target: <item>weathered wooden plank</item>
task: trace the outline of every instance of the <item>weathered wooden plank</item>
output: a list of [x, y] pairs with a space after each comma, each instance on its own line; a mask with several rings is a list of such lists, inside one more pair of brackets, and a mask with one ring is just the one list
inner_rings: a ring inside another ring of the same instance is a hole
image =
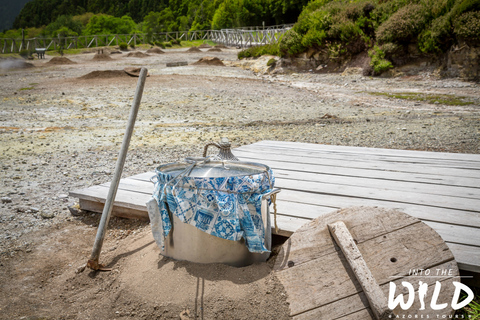
[[[423, 218], [430, 211], [429, 216], [438, 220], [437, 222], [429, 221], [425, 221], [430, 225], [448, 242], [466, 244], [478, 246], [480, 242], [477, 235], [479, 230], [474, 227], [480, 225], [480, 219], [474, 215], [472, 220], [472, 215], [461, 211], [448, 213], [456, 223], [463, 223], [464, 226], [457, 225], [453, 226], [445, 222], [446, 218], [439, 214], [442, 211], [437, 208], [430, 208], [426, 207], [414, 208], [408, 207], [402, 208], [404, 212], [415, 216], [418, 211]], [[278, 217], [286, 215], [292, 217], [301, 218], [300, 222], [291, 223], [296, 219], [280, 219], [279, 226], [283, 235], [287, 236], [296, 231], [296, 228], [307, 220], [332, 211], [329, 207], [322, 207], [319, 213], [315, 212], [317, 206], [305, 204], [311, 196], [314, 200], [318, 200], [318, 196], [307, 193], [303, 193], [299, 196], [303, 199], [304, 203], [300, 203], [288, 202], [290, 204], [285, 209], [282, 204], [288, 203], [279, 199], [290, 196], [290, 190], [283, 190], [278, 196]], [[149, 182], [126, 178], [121, 180], [119, 187], [123, 198], [117, 198], [131, 204], [127, 206], [116, 201], [115, 205], [118, 207], [124, 207], [137, 209], [146, 211], [145, 204], [149, 199], [152, 193], [151, 189], [153, 185]], [[363, 201], [355, 202], [351, 197], [337, 198], [330, 196], [326, 196], [326, 200], [343, 207], [365, 205], [389, 207], [393, 209], [398, 209], [398, 206], [391, 206], [391, 202], [380, 203], [376, 202]], [[107, 195], [109, 183], [87, 189], [83, 192], [71, 193], [71, 196], [94, 201], [98, 201]], [[142, 193], [140, 196], [134, 193]]]
[[[294, 317], [295, 320], [326, 319], [339, 319], [343, 314], [350, 315], [364, 315], [364, 317], [359, 319], [373, 319], [373, 315], [369, 309], [367, 299], [362, 291], [358, 293], [347, 297], [305, 312]], [[425, 276], [408, 276], [397, 279], [392, 279], [398, 289], [402, 287], [401, 282], [404, 281], [411, 283], [415, 290], [418, 295], [418, 285], [420, 280], [429, 286], [425, 301], [430, 301], [433, 294], [433, 287], [438, 278]], [[417, 314], [419, 319], [423, 316], [425, 320], [427, 316], [433, 316], [430, 309], [421, 310], [421, 305], [419, 299], [415, 299], [414, 303], [411, 308]], [[437, 269], [446, 270], [458, 270], [455, 261], [450, 261], [434, 267]], [[439, 303], [450, 302], [452, 293], [451, 290], [442, 290], [438, 299]], [[442, 288], [453, 288], [453, 281], [460, 281], [459, 277], [447, 277], [441, 281]], [[389, 282], [379, 286], [387, 296], [389, 292]], [[400, 316], [406, 313], [398, 307], [393, 311]]]
[[251, 145], [256, 145], [275, 146], [289, 148], [302, 148], [310, 150], [326, 150], [338, 152], [349, 152], [365, 154], [397, 155], [404, 154], [402, 155], [413, 157], [421, 157], [441, 159], [466, 160], [480, 161], [480, 156], [476, 154], [453, 153], [437, 152], [426, 151], [408, 150], [390, 149], [380, 148], [358, 147], [347, 146], [327, 145], [307, 143], [280, 141], [264, 140]]
[[[292, 243], [310, 243], [314, 240], [326, 243], [328, 240], [316, 240], [318, 237], [323, 238], [327, 228], [323, 222], [330, 220], [342, 220], [349, 224], [349, 217], [354, 218], [357, 214], [356, 207], [333, 214], [329, 217], [323, 217], [322, 221], [313, 221], [302, 228], [303, 233], [296, 233], [283, 245], [278, 257], [283, 257], [275, 265], [276, 274], [286, 289], [290, 305], [291, 315], [296, 315], [345, 298], [362, 291], [361, 287], [357, 281], [342, 253], [337, 250], [332, 240], [329, 249], [326, 244], [319, 250], [332, 252], [311, 259], [311, 254], [302, 248], [298, 251]], [[373, 237], [362, 242], [358, 242], [358, 248], [367, 262], [374, 278], [381, 285], [408, 275], [410, 269], [427, 269], [453, 260], [453, 255], [439, 235], [422, 223], [414, 223], [405, 227], [375, 236], [375, 232], [370, 233]], [[355, 228], [355, 223], [351, 223], [352, 235], [358, 241]], [[372, 208], [373, 212], [382, 210]], [[402, 213], [397, 213], [397, 220]], [[365, 209], [360, 215], [367, 213]], [[369, 230], [365, 226], [360, 229]], [[307, 259], [302, 255], [307, 254]], [[394, 217], [390, 221], [395, 222]]]
[[[467, 212], [459, 210], [454, 210], [442, 208], [413, 205], [383, 201], [372, 200], [361, 198], [359, 199], [345, 196], [325, 195], [313, 196], [316, 202], [312, 203], [308, 203], [308, 199], [313, 198], [310, 193], [306, 194], [302, 193], [299, 196], [292, 198], [292, 192], [285, 188], [277, 197], [279, 213], [286, 215], [296, 216], [309, 219], [313, 219], [322, 214], [344, 207], [365, 205], [366, 206], [380, 206], [398, 209], [423, 220], [450, 223], [472, 227], [480, 227], [480, 213], [476, 212]], [[143, 179], [150, 179], [151, 173], [143, 173], [130, 178]], [[147, 189], [151, 184], [132, 185], [131, 190], [136, 190], [141, 191], [144, 185]], [[293, 194], [299, 194], [295, 190]], [[419, 198], [423, 195], [417, 195]], [[476, 237], [471, 238], [476, 240]]]
[[[142, 193], [128, 191], [119, 189], [115, 198], [114, 206], [133, 209], [146, 212], [146, 203], [151, 197], [151, 195]], [[108, 192], [108, 187], [100, 185], [96, 185], [85, 189], [77, 190], [69, 192], [69, 196], [74, 197], [81, 199], [104, 203]]]
[[[113, 211], [115, 215], [128, 218], [129, 217], [141, 219], [148, 219], [148, 215], [146, 207], [146, 203], [151, 199], [151, 193], [146, 193], [134, 192], [122, 189], [122, 182], [121, 182], [115, 199]], [[81, 199], [80, 206], [81, 209], [101, 213], [108, 193], [108, 185], [99, 185], [88, 188], [69, 192], [69, 196]], [[279, 228], [276, 234], [289, 237], [292, 233], [310, 220], [301, 218], [284, 216], [277, 213], [277, 223]], [[274, 225], [274, 216], [272, 211], [271, 215], [272, 227], [272, 232], [275, 232]]]
[[[300, 193], [297, 191], [290, 191], [286, 189], [279, 194], [277, 199], [279, 203], [288, 204], [289, 209], [283, 210], [283, 205], [278, 206], [281, 213], [290, 215], [299, 216], [293, 209], [296, 206], [306, 205], [295, 211], [302, 213], [301, 216], [305, 218], [314, 218], [323, 212], [327, 212], [331, 208], [338, 209], [342, 207], [363, 205], [372, 206], [381, 206], [398, 209], [423, 220], [436, 221], [461, 225], [463, 224], [474, 227], [480, 227], [480, 213], [475, 213], [435, 207], [430, 207], [415, 205], [409, 205], [402, 203], [391, 203], [386, 201], [382, 201], [352, 198], [343, 196], [321, 195], [313, 197], [319, 201], [309, 202], [306, 200], [312, 198], [311, 194]], [[130, 177], [131, 179], [146, 180], [150, 179], [155, 173], [153, 172], [147, 172]], [[277, 170], [274, 170], [275, 174], [277, 174]], [[392, 186], [397, 183], [391, 183]], [[306, 188], [305, 191], [311, 191]], [[320, 206], [318, 209], [314, 206]], [[437, 189], [436, 185], [433, 189]], [[314, 211], [317, 210], [318, 214]]]
[[[284, 246], [285, 250], [281, 250], [278, 255], [276, 261], [275, 269], [280, 270], [288, 267], [288, 261], [293, 261], [294, 265], [298, 265], [311, 260], [318, 259], [337, 250], [333, 241], [327, 228], [319, 228], [340, 220], [347, 220], [347, 226], [358, 244], [370, 240], [375, 237], [379, 236], [419, 223], [419, 220], [415, 218], [395, 210], [379, 209], [373, 209], [369, 207], [356, 207], [355, 209], [357, 214], [353, 215], [349, 214], [351, 208], [339, 210], [323, 216], [311, 221], [295, 231], [295, 237], [289, 238]], [[304, 241], [304, 237], [308, 237], [308, 241]]]
[[[479, 240], [477, 236], [479, 232], [475, 225], [480, 226], [480, 217], [473, 221], [472, 214], [465, 214], [452, 213], [456, 223], [462, 223], [466, 226], [452, 225], [443, 223], [442, 218], [439, 213], [435, 208], [430, 208], [433, 217], [442, 222], [426, 221], [426, 223], [438, 232], [442, 236], [445, 241], [461, 243], [471, 245], [479, 245]], [[279, 215], [286, 215], [299, 217], [305, 219], [312, 219], [324, 214], [328, 213], [334, 210], [332, 207], [320, 207], [317, 213], [317, 206], [308, 205], [301, 203], [295, 203], [278, 200], [277, 205]], [[150, 194], [153, 186], [150, 182], [132, 179], [122, 179], [118, 188], [122, 190], [128, 190]], [[288, 228], [282, 225], [281, 230], [294, 232], [293, 228]], [[345, 207], [351, 205], [342, 201], [338, 201], [338, 204]], [[428, 209], [423, 209], [421, 213], [425, 213]], [[278, 198], [281, 198], [282, 194], [278, 194]], [[104, 186], [108, 187], [109, 183]], [[468, 219], [468, 220], [461, 219], [463, 218]], [[287, 192], [285, 190], [281, 192]]]
[[458, 267], [462, 270], [480, 273], [480, 251], [479, 246], [472, 246], [456, 243], [446, 243], [454, 255], [455, 259], [458, 263]]
[[[322, 194], [283, 189], [278, 196], [278, 200], [287, 201], [297, 203], [301, 206], [303, 204], [325, 206], [329, 207], [372, 206], [377, 206], [394, 209], [397, 209], [422, 220], [434, 221], [476, 227], [480, 227], [480, 213], [436, 207], [396, 202], [377, 200], [373, 199], [357, 198], [348, 196], [341, 196], [330, 194]], [[302, 212], [299, 207], [299, 211], [300, 215]]]
[[[451, 215], [454, 219], [455, 223], [463, 223], [465, 226], [445, 224], [445, 220], [439, 213], [440, 210], [435, 208], [424, 208], [416, 209], [424, 215], [427, 212], [431, 212], [431, 217], [437, 219], [437, 222], [431, 221], [425, 221], [431, 226], [440, 233], [446, 241], [451, 242], [473, 245], [478, 245], [479, 243], [477, 235], [479, 229], [473, 228], [480, 225], [480, 218], [474, 214], [461, 212], [452, 212]], [[126, 178], [122, 180], [119, 186], [119, 190], [143, 193], [142, 197], [123, 193], [126, 201], [132, 201], [138, 210], [144, 210], [144, 204], [149, 198], [152, 192], [153, 186], [150, 182]], [[290, 202], [287, 208], [283, 208], [281, 204], [286, 202], [279, 199], [289, 195], [289, 190], [283, 190], [278, 197], [279, 201], [277, 207], [279, 211], [279, 215], [287, 215], [297, 217], [304, 219], [311, 219], [321, 214], [325, 214], [331, 211], [329, 207], [322, 207], [321, 213], [315, 213], [315, 206], [302, 203], [294, 203]], [[351, 196], [346, 199], [337, 199], [336, 203], [341, 206], [370, 205], [379, 205], [377, 202], [371, 202], [363, 200], [359, 202], [352, 201]], [[94, 187], [94, 189], [89, 189], [87, 193], [82, 196], [78, 194], [72, 194], [72, 196], [81, 197], [96, 195], [98, 199], [101, 198], [99, 187], [108, 188], [109, 183], [103, 185]], [[285, 231], [291, 232], [295, 231], [294, 227], [281, 225], [280, 228]], [[302, 194], [303, 202], [313, 195], [310, 194]], [[411, 214], [416, 215], [414, 211], [406, 209], [405, 212]], [[329, 200], [333, 202], [332, 196], [328, 196]], [[392, 202], [386, 202], [386, 208]], [[380, 205], [385, 207], [385, 203]], [[103, 189], [102, 193], [106, 193]]]
[[467, 169], [480, 169], [480, 160], [476, 161], [475, 160], [455, 159], [424, 157], [414, 157], [406, 155], [403, 152], [392, 155], [371, 154], [367, 153], [342, 151], [341, 150], [335, 151], [320, 149], [312, 149], [292, 147], [290, 148], [266, 145], [261, 145], [253, 144], [240, 147], [234, 150], [234, 152], [243, 152], [256, 154], [263, 153], [281, 154], [286, 152], [292, 155], [296, 155], [313, 158], [351, 160], [356, 160], [364, 162], [379, 161], [390, 163], [406, 163], [410, 164], [439, 166], [451, 168], [452, 167]]
[[[146, 211], [123, 207], [116, 205], [113, 206], [112, 214], [115, 216], [125, 218], [132, 219], [149, 220], [148, 215]], [[103, 213], [104, 203], [88, 200], [80, 199], [79, 202], [80, 208], [83, 210], [100, 213]]]
[[428, 194], [420, 194], [413, 192], [393, 190], [381, 188], [354, 186], [333, 184], [313, 181], [305, 181], [289, 180], [276, 177], [275, 186], [286, 190], [305, 191], [323, 194], [352, 197], [392, 202], [413, 204], [436, 207], [468, 211], [477, 212], [480, 207], [480, 198], [462, 198], [451, 196]]
[[[480, 229], [467, 226], [462, 226], [454, 225], [446, 223], [442, 223], [430, 221], [425, 221], [423, 222], [440, 234], [445, 241], [455, 243], [460, 243], [466, 245], [478, 246], [478, 250], [477, 256], [480, 263]], [[468, 224], [468, 221], [465, 222]]]
[[178, 62], [172, 62], [166, 63], [166, 67], [173, 67], [184, 66], [188, 65], [188, 62], [186, 61], [180, 61]]
[[356, 279], [360, 284], [365, 295], [374, 314], [376, 319], [386, 320], [394, 316], [391, 310], [388, 308], [386, 296], [377, 283], [366, 263], [353, 238], [346, 226], [342, 221], [338, 221], [332, 224], [328, 224], [328, 228], [336, 243], [340, 248], [349, 265], [350, 269], [354, 272]]
[[[390, 180], [359, 176], [348, 176], [333, 174], [328, 174], [316, 172], [311, 172], [297, 171], [294, 164], [289, 164], [289, 169], [283, 169], [272, 165], [271, 167], [277, 179], [283, 179], [301, 181], [321, 182], [325, 183], [341, 185], [366, 187], [373, 188], [381, 188], [390, 190], [405, 191], [419, 193], [452, 196], [463, 198], [467, 198], [480, 199], [480, 188], [475, 188], [460, 186], [456, 186], [425, 183], [414, 181]], [[155, 173], [148, 173], [138, 175], [128, 178], [148, 181]], [[269, 160], [261, 162], [269, 166]]]
[[[241, 160], [251, 157], [255, 157], [259, 154], [266, 155], [271, 155], [271, 157], [277, 157], [284, 154], [300, 157], [307, 159], [322, 159], [327, 165], [336, 160], [358, 162], [358, 164], [362, 169], [366, 165], [380, 163], [388, 164], [398, 166], [411, 166], [411, 169], [417, 169], [427, 166], [437, 168], [443, 168], [447, 170], [453, 169], [468, 170], [480, 170], [479, 164], [475, 162], [463, 163], [459, 161], [451, 161], [433, 160], [427, 159], [420, 161], [415, 158], [385, 159], [382, 157], [377, 157], [349, 154], [345, 155], [340, 153], [322, 152], [296, 152], [292, 150], [279, 150], [275, 149], [271, 150], [267, 148], [262, 150], [254, 150], [250, 149], [246, 150], [234, 150], [235, 154], [238, 154]], [[357, 167], [357, 165], [353, 165], [353, 167]]]
[[272, 159], [265, 154], [265, 158], [256, 156], [254, 157], [242, 157], [241, 160], [245, 161], [260, 162], [269, 166], [273, 169], [280, 169], [292, 171], [307, 172], [344, 176], [353, 178], [360, 177], [390, 181], [394, 183], [395, 181], [416, 182], [430, 184], [433, 188], [435, 185], [458, 186], [463, 187], [478, 188], [479, 184], [478, 179], [469, 177], [458, 177], [443, 175], [435, 175], [419, 173], [410, 173], [395, 171], [389, 171], [377, 170], [373, 168], [360, 168], [341, 166], [335, 166], [334, 164], [326, 165], [320, 158], [314, 163], [304, 163], [284, 161], [277, 161]]
[[323, 166], [324, 165], [347, 168], [353, 168], [382, 171], [395, 172], [402, 172], [412, 174], [417, 174], [439, 176], [437, 175], [445, 176], [464, 177], [469, 178], [480, 179], [479, 175], [480, 170], [472, 170], [455, 168], [439, 167], [431, 166], [427, 164], [403, 163], [392, 163], [384, 161], [360, 161], [361, 157], [356, 161], [341, 159], [332, 159], [308, 157], [285, 152], [272, 153], [270, 152], [255, 153], [238, 150], [234, 150], [236, 156], [241, 160], [248, 159], [255, 154], [259, 154], [265, 159], [294, 163], [311, 164], [318, 164], [320, 159]]
[[[275, 273], [288, 292], [291, 314], [295, 315], [344, 298], [354, 293], [358, 293], [362, 290], [359, 284], [355, 281], [355, 277], [348, 267], [348, 263], [340, 252], [335, 251], [319, 259], [313, 260]], [[422, 245], [428, 244], [430, 248], [415, 250], [415, 243], [418, 239], [418, 234], [410, 234], [411, 239], [404, 239], [405, 233], [397, 237], [393, 236], [386, 242], [376, 238], [369, 241], [359, 247], [369, 264], [374, 277], [381, 285], [390, 281], [389, 275], [394, 274], [399, 275], [408, 273], [409, 269], [419, 268], [426, 269], [441, 263], [447, 262], [453, 259], [451, 252], [445, 250], [446, 245], [441, 240], [430, 243], [422, 241]], [[377, 252], [371, 257], [369, 252], [365, 251], [366, 246], [378, 246], [381, 245], [382, 253]], [[393, 263], [389, 262], [392, 257], [400, 257], [402, 264]], [[403, 244], [411, 245], [404, 249]], [[419, 251], [425, 255], [420, 257]], [[418, 227], [414, 231], [419, 232]]]
[[434, 185], [420, 182], [400, 181], [394, 181], [383, 179], [378, 179], [367, 177], [346, 176], [308, 172], [303, 172], [273, 168], [276, 179], [321, 182], [332, 184], [354, 186], [358, 186], [368, 188], [379, 188], [391, 190], [414, 192], [418, 194], [430, 194], [446, 196], [453, 196], [459, 198], [469, 198], [478, 199], [480, 196], [480, 188], [472, 188], [460, 186], [443, 185], [439, 184]]

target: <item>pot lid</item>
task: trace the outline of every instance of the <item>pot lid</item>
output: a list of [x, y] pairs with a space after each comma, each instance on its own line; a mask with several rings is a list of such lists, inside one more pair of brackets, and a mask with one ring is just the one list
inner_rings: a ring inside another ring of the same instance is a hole
[[268, 172], [270, 168], [263, 164], [249, 162], [237, 161], [233, 162], [229, 161], [209, 161], [205, 162], [198, 161], [191, 163], [173, 163], [167, 164], [157, 167], [156, 171], [159, 172], [170, 175], [174, 177], [181, 175], [197, 178], [247, 176]]

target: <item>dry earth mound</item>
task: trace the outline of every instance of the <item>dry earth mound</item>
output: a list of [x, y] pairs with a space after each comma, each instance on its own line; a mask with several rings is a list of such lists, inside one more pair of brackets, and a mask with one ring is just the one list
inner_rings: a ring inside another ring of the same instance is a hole
[[185, 52], [201, 52], [201, 50], [197, 47], [191, 47]]
[[79, 79], [100, 79], [113, 78], [126, 77], [129, 75], [123, 70], [105, 70], [101, 71], [93, 71], [83, 76], [79, 77]]
[[99, 61], [105, 61], [114, 60], [107, 54], [102, 53], [99, 53], [95, 54], [93, 58], [92, 59], [92, 60]]
[[71, 64], [75, 64], [77, 63], [65, 57], [53, 57], [51, 60], [44, 64], [49, 65], [60, 65]]
[[215, 45], [215, 48], [218, 48], [224, 49], [228, 48], [224, 45], [220, 44], [219, 45]]
[[149, 55], [142, 52], [136, 51], [135, 52], [131, 52], [127, 54], [127, 57], [135, 57], [140, 58], [149, 57]]
[[219, 48], [212, 48], [206, 51], [210, 52], [221, 52], [223, 51]]
[[[141, 68], [135, 67], [127, 67], [123, 69], [124, 72], [129, 75], [133, 77], [138, 77], [140, 76]], [[147, 78], [149, 75], [147, 71], [147, 73]]]
[[197, 61], [198, 62], [192, 63], [195, 65], [202, 65], [219, 66], [225, 66], [224, 64], [219, 58], [215, 57], [204, 57]]
[[213, 47], [205, 43], [200, 45], [199, 44], [198, 48], [211, 48]]
[[153, 48], [149, 49], [145, 52], [149, 53], [153, 53], [160, 54], [166, 53], [160, 49], [161, 48], [155, 47]]

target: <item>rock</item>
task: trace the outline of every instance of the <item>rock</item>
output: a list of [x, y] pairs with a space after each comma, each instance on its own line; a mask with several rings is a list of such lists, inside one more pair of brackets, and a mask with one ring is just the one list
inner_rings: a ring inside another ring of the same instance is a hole
[[13, 200], [9, 197], [2, 197], [1, 200], [2, 203], [11, 203], [12, 201]]
[[[86, 269], [86, 264], [84, 264], [78, 267], [77, 268], [75, 272], [77, 274], [81, 273], [82, 272]], [[118, 311], [117, 312], [118, 314]]]
[[306, 58], [310, 59], [311, 58], [315, 55], [316, 51], [315, 49], [311, 48], [307, 51], [306, 56]]
[[361, 75], [363, 71], [363, 69], [359, 67], [350, 67], [345, 69], [342, 74], [343, 76], [348, 75]]
[[190, 319], [190, 313], [189, 309], [186, 309], [182, 311], [179, 315], [180, 319], [182, 320], [186, 320]]
[[82, 214], [83, 212], [80, 208], [79, 204], [77, 203], [74, 204], [69, 206], [68, 205], [69, 212], [70, 210], [71, 215], [76, 216], [78, 216]]
[[54, 213], [50, 212], [43, 212], [39, 215], [44, 219], [51, 219], [55, 217]]

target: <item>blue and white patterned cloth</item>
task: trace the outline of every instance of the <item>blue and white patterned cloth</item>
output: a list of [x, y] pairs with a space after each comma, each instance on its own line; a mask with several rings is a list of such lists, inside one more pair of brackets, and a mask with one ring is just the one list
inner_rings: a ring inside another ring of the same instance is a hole
[[183, 222], [190, 224], [203, 231], [214, 236], [229, 240], [238, 241], [244, 238], [249, 251], [257, 253], [268, 252], [265, 243], [265, 227], [262, 219], [261, 208], [262, 196], [273, 188], [274, 184], [273, 172], [269, 170], [258, 174], [238, 177], [214, 177], [210, 178], [185, 176], [177, 178], [157, 170], [155, 189], [153, 196], [157, 202], [159, 209], [159, 216], [152, 215], [149, 211], [153, 234], [158, 244], [163, 250], [164, 246], [164, 240], [172, 229], [172, 222], [169, 215], [168, 210]]

